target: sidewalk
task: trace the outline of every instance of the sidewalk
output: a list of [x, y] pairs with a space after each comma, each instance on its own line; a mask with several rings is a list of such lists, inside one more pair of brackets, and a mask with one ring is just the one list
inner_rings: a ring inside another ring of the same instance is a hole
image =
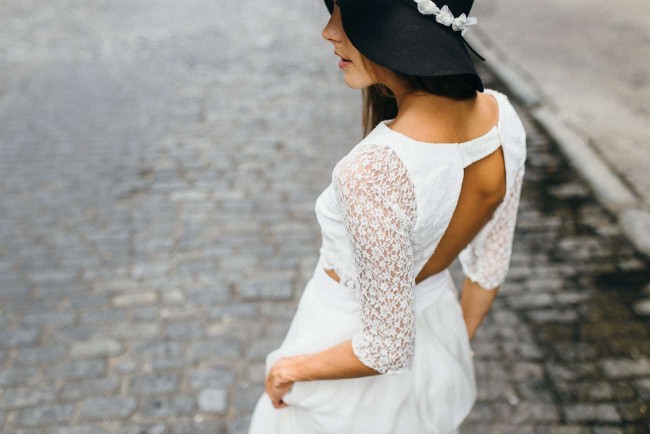
[[650, 12], [645, 1], [624, 0], [607, 9], [593, 7], [593, 3], [582, 0], [567, 2], [558, 1], [526, 3], [526, 7], [513, 0], [504, 0], [500, 2], [477, 2], [471, 12], [480, 22], [467, 33], [468, 40], [487, 60], [486, 65], [510, 87], [511, 93], [533, 112], [534, 117], [556, 141], [573, 166], [590, 185], [598, 198], [618, 219], [624, 231], [642, 253], [650, 256], [650, 128], [648, 102], [650, 95], [650, 44], [641, 42], [650, 38]]

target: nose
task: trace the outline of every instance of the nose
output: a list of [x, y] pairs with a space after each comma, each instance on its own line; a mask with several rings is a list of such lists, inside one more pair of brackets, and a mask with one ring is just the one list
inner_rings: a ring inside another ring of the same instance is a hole
[[342, 30], [340, 26], [335, 17], [336, 11], [335, 11], [330, 18], [328, 22], [322, 31], [322, 37], [326, 40], [332, 42], [342, 42]]
[[322, 37], [326, 40], [332, 42], [339, 42], [340, 40], [340, 32], [337, 31], [331, 24], [331, 19], [330, 21], [324, 28], [322, 32]]

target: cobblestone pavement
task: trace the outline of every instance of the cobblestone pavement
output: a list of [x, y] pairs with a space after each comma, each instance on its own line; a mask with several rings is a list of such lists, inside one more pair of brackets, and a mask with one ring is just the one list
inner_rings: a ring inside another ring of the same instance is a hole
[[[318, 1], [288, 0], [261, 7], [259, 2], [155, 1], [63, 0], [54, 4], [23, 0], [0, 2], [0, 202], [0, 429], [3, 433], [92, 434], [245, 433], [253, 405], [263, 390], [263, 357], [281, 342], [317, 258], [320, 235], [313, 210], [315, 198], [329, 182], [332, 167], [360, 137], [359, 94], [343, 84], [331, 48], [319, 36], [327, 14]], [[522, 109], [518, 109], [528, 132], [529, 159], [510, 273], [474, 342], [480, 398], [463, 427], [462, 433], [649, 433], [650, 361], [650, 267], [621, 236], [621, 232]], [[486, 86], [503, 90], [485, 70]], [[459, 284], [462, 277], [457, 262], [452, 269]]]

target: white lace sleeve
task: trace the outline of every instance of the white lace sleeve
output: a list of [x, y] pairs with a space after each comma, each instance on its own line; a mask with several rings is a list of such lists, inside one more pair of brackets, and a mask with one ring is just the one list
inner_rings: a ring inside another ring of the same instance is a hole
[[406, 168], [391, 148], [367, 143], [354, 149], [334, 167], [334, 186], [350, 241], [356, 270], [362, 327], [352, 338], [353, 351], [362, 363], [383, 374], [396, 374], [410, 370], [415, 348], [414, 261], [410, 235], [416, 219], [416, 205], [415, 190]]
[[487, 290], [493, 290], [502, 285], [505, 280], [509, 267], [515, 228], [525, 168], [523, 165], [516, 173], [514, 183], [508, 195], [496, 210], [492, 218], [473, 240], [459, 253], [459, 259], [465, 276]]

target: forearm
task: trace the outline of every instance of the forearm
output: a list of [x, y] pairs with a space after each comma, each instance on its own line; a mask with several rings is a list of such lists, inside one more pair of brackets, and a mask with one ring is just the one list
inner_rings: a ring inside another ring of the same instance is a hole
[[[348, 378], [352, 378], [382, 374], [362, 363], [352, 350], [351, 340], [349, 339], [336, 345], [321, 351], [291, 358], [284, 377], [292, 381], [301, 381]], [[489, 311], [498, 292], [499, 288], [487, 290], [466, 278], [461, 295], [461, 306], [468, 331], [468, 336], [472, 339], [476, 331]]]
[[353, 378], [374, 375], [380, 375], [380, 373], [362, 363], [353, 351], [350, 338], [336, 345], [324, 350], [295, 358], [288, 370], [288, 375], [292, 381], [304, 381], [330, 379]]
[[468, 335], [471, 340], [492, 306], [493, 301], [498, 293], [499, 287], [487, 290], [476, 283], [471, 281], [469, 278], [465, 278], [461, 294], [461, 306], [464, 318], [468, 331]]

